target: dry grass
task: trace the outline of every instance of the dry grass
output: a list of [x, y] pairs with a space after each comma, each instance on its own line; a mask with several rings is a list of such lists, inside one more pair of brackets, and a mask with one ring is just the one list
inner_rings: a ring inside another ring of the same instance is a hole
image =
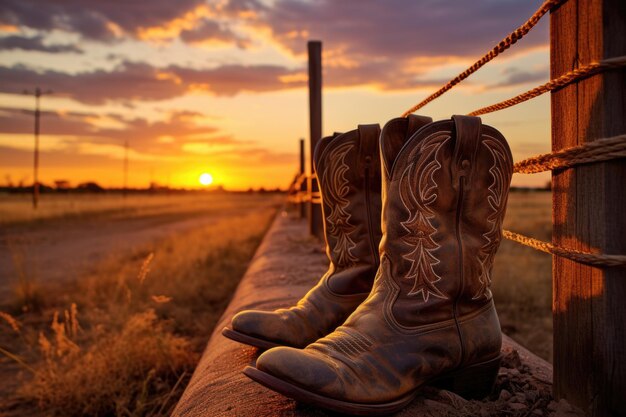
[[[493, 275], [493, 292], [503, 331], [533, 352], [547, 360], [552, 361], [552, 315], [551, 311], [552, 299], [551, 256], [504, 239], [495, 260]], [[551, 241], [551, 193], [515, 192], [510, 195], [504, 227], [542, 240]]]
[[0, 314], [0, 365], [14, 363], [12, 369], [6, 368], [0, 378], [21, 374], [12, 390], [11, 402], [0, 402], [0, 408], [15, 415], [40, 414], [44, 409], [46, 415], [80, 416], [148, 416], [169, 415], [188, 380], [216, 321], [226, 305], [275, 212], [277, 199], [268, 195], [245, 210], [226, 210], [215, 224], [193, 231], [171, 236], [130, 253], [125, 253], [100, 264], [96, 272], [62, 288], [45, 288], [46, 308], [40, 313], [31, 310], [27, 313]]
[[[103, 262], [93, 274], [61, 288], [37, 288], [37, 297], [45, 297], [45, 308], [40, 312], [31, 309], [26, 314], [17, 309], [0, 314], [0, 367], [5, 367], [0, 377], [11, 381], [12, 403], [0, 402], [0, 409], [14, 416], [46, 414], [69, 416], [89, 415], [106, 416], [127, 416], [168, 415], [182, 392], [212, 329], [244, 271], [274, 212], [276, 199], [268, 197], [243, 210], [229, 211], [227, 200], [215, 204], [225, 216], [213, 225], [182, 235], [172, 235], [154, 244]], [[496, 259], [493, 291], [503, 328], [511, 336], [545, 358], [550, 359], [552, 346], [551, 297], [551, 257], [504, 240]], [[550, 193], [512, 193], [504, 227], [543, 239], [550, 239]]]
[[0, 195], [0, 225], [7, 225], [19, 223], [32, 223], [36, 224], [52, 219], [99, 218], [141, 216], [187, 212], [210, 208], [225, 208], [232, 205], [232, 194], [198, 192], [198, 193], [179, 194], [175, 193], [169, 194], [130, 194], [125, 197], [120, 193], [84, 194], [42, 194], [37, 211], [32, 209], [32, 197], [28, 194]]

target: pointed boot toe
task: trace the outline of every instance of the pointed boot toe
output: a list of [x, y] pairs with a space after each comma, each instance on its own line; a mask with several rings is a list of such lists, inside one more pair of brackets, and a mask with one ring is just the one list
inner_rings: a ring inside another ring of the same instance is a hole
[[223, 329], [222, 334], [227, 337], [238, 342], [257, 347], [261, 349], [269, 349], [280, 345], [290, 341], [289, 337], [285, 338], [279, 332], [282, 327], [276, 323], [280, 319], [277, 315], [267, 312], [252, 310], [247, 310], [239, 313], [234, 316], [231, 322], [231, 328], [227, 327]]
[[256, 369], [279, 379], [283, 382], [289, 383], [315, 391], [323, 391], [324, 387], [332, 385], [337, 381], [338, 377], [331, 364], [318, 357], [303, 350], [284, 347], [279, 347], [267, 351], [258, 358], [256, 365]]

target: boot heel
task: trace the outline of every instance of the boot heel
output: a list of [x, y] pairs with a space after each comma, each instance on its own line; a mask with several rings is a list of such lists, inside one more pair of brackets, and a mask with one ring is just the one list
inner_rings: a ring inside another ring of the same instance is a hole
[[467, 399], [481, 399], [489, 395], [492, 391], [500, 368], [501, 356], [496, 358], [482, 363], [469, 366], [465, 368], [457, 370], [433, 381], [432, 385], [438, 388], [447, 390], [455, 393]]

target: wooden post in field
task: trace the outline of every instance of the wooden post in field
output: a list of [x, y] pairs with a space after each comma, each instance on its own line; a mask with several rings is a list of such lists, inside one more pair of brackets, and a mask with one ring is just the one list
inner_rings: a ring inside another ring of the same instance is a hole
[[[300, 159], [299, 172], [299, 176], [302, 176], [305, 172], [306, 167], [305, 162], [305, 139], [301, 138], [299, 142], [299, 147], [300, 145], [299, 152]], [[300, 217], [302, 219], [306, 217], [306, 205], [304, 201], [300, 201], [298, 202]], [[295, 191], [302, 195], [307, 191], [307, 181], [302, 180], [298, 190]]]
[[[554, 393], [556, 398], [565, 398], [591, 416], [626, 416], [626, 269], [593, 267], [553, 256], [554, 374]], [[626, 254], [626, 159], [589, 164], [554, 172], [552, 176], [553, 198], [553, 243], [570, 248], [612, 254]], [[607, 58], [626, 55], [626, 3], [622, 0], [570, 0], [551, 13], [551, 78], [555, 78], [579, 66]], [[626, 69], [604, 72], [552, 93], [552, 147], [553, 151], [626, 132]]]
[[39, 87], [37, 87], [34, 94], [36, 101], [34, 119], [34, 138], [35, 142], [34, 149], [33, 180], [33, 208], [37, 209], [38, 206], [40, 187], [38, 175], [39, 167], [39, 144], [40, 122], [40, 103], [41, 91]]
[[310, 155], [311, 177], [309, 180], [309, 197], [308, 209], [309, 228], [311, 234], [319, 237], [323, 237], [323, 228], [321, 206], [315, 197], [319, 194], [319, 189], [316, 177], [314, 177], [313, 158], [314, 150], [317, 143], [321, 138], [322, 126], [322, 58], [321, 53], [323, 44], [319, 41], [308, 41], [308, 48], [309, 101], [310, 131]]
[[128, 187], [128, 169], [129, 165], [128, 156], [129, 145], [128, 138], [126, 138], [124, 144], [124, 154], [123, 175], [123, 197], [126, 198]]

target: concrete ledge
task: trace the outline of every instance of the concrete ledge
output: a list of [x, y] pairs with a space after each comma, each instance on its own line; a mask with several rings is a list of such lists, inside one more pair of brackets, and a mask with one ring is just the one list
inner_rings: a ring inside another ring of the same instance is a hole
[[[249, 308], [272, 309], [291, 305], [310, 289], [326, 269], [326, 259], [320, 243], [308, 237], [305, 222], [291, 217], [284, 212], [277, 217], [256, 253], [231, 302], [219, 321], [191, 380], [172, 415], [181, 417], [202, 416], [324, 416], [329, 414], [316, 408], [298, 404], [251, 381], [240, 372], [245, 366], [254, 363], [258, 354], [257, 349], [237, 343], [223, 337], [220, 332], [236, 312]], [[429, 388], [410, 406], [397, 415], [406, 416], [507, 415], [562, 415], [570, 413], [569, 405], [551, 401], [552, 366], [505, 336], [503, 350], [505, 359], [492, 397], [484, 401], [467, 401], [452, 393]]]

